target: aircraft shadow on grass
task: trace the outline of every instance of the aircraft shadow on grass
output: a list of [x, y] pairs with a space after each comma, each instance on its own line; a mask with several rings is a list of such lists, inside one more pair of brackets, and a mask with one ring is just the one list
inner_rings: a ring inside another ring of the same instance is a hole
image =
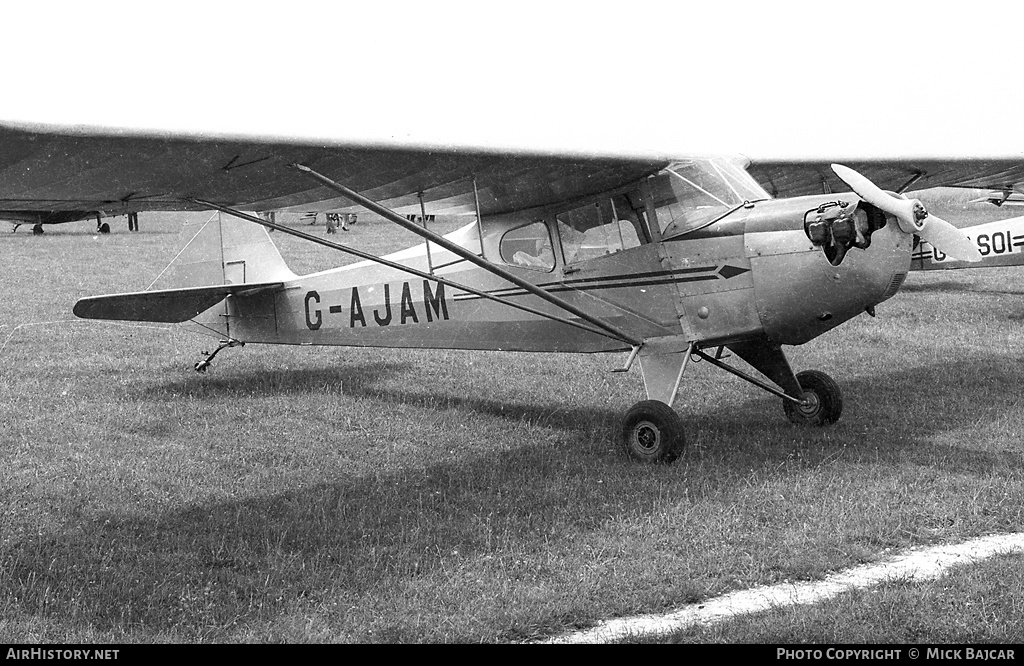
[[[0, 592], [25, 615], [81, 629], [205, 638], [227, 637], [237, 624], [268, 626], [300, 603], [319, 604], [372, 598], [378, 588], [433, 574], [445, 576], [443, 558], [455, 548], [464, 556], [492, 554], [486, 533], [467, 507], [483, 506], [500, 527], [502, 542], [514, 550], [541, 549], [563, 532], [596, 530], [617, 514], [634, 515], [638, 508], [656, 515], [673, 493], [699, 504], [704, 494], [728, 492], [726, 485], [747, 483], [746, 474], [726, 475], [714, 484], [699, 483], [703, 477], [732, 466], [743, 471], [767, 464], [775, 470], [796, 445], [808, 449], [807, 439], [821, 441], [823, 459], [836, 448], [822, 437], [829, 429], [800, 429], [786, 424], [776, 400], [757, 398], [734, 405], [697, 409], [683, 420], [692, 427], [710, 430], [717, 460], [705, 466], [702, 453], [664, 468], [637, 467], [618, 456], [583, 453], [570, 435], [555, 445], [530, 441], [517, 449], [431, 464], [420, 470], [353, 478], [339, 469], [339, 480], [269, 496], [211, 502], [147, 517], [96, 516], [61, 533], [27, 537], [0, 551]], [[932, 436], [964, 425], [953, 414], [928, 407], [976, 399], [978, 415], [1005, 413], [1024, 389], [1024, 373], [993, 355], [854, 379], [843, 383], [850, 400], [881, 411], [870, 418], [856, 414], [834, 426], [845, 450], [842, 461], [881, 464], [897, 460], [987, 476], [993, 468], [1024, 469], [1020, 452], [956, 451], [928, 442]], [[355, 367], [274, 371], [273, 382], [254, 376], [210, 379], [200, 385], [172, 383], [151, 387], [139, 400], [164, 400], [169, 393], [188, 391], [200, 396], [228, 394], [269, 395], [282, 390], [310, 390], [342, 377], [347, 394], [390, 402], [437, 407], [436, 396], [380, 386], [380, 379], [399, 375], [405, 363], [378, 363]], [[446, 397], [453, 409], [473, 410], [510, 420], [533, 419], [567, 432], [588, 432], [594, 418], [616, 421], [603, 409], [554, 410], [537, 400], [504, 405], [488, 399]], [[778, 447], [745, 448], [744, 435], [767, 428], [778, 435]], [[558, 492], [543, 492], [544, 478], [564, 489], [568, 469], [580, 480], [571, 503]], [[960, 383], [934, 382], [939, 369], [962, 376]], [[397, 626], [391, 640], [416, 640]], [[888, 432], [899, 418], [903, 428], [895, 438]]]
[[206, 376], [201, 381], [189, 380], [152, 385], [140, 393], [145, 399], [168, 400], [184, 394], [199, 398], [229, 395], [243, 397], [274, 397], [284, 393], [322, 396], [325, 386], [338, 388], [339, 393], [350, 397], [381, 401], [382, 408], [395, 403], [428, 409], [456, 409], [476, 412], [514, 421], [522, 421], [568, 431], [579, 430], [582, 424], [601, 422], [617, 423], [618, 416], [598, 407], [589, 408], [518, 401], [511, 402], [468, 396], [446, 391], [442, 382], [435, 384], [430, 391], [412, 391], [393, 388], [395, 384], [412, 370], [411, 362], [380, 362], [314, 369], [294, 368], [254, 372], [227, 376]]
[[[726, 392], [740, 391], [753, 396], [723, 405], [699, 406], [706, 398], [698, 396], [697, 407], [684, 409], [683, 421], [688, 439], [701, 438], [705, 450], [728, 458], [731, 451], [743, 451], [743, 442], [754, 432], [772, 432], [782, 448], [801, 441], [800, 447], [831, 437], [855, 451], [869, 441], [892, 440], [894, 432], [909, 450], [921, 453], [923, 462], [931, 459], [927, 442], [932, 436], [963, 426], [954, 410], [935, 409], [935, 405], [958, 404], [975, 396], [979, 405], [973, 416], [1005, 414], [1024, 391], [1024, 359], [1011, 361], [993, 355], [969, 358], [845, 380], [840, 384], [846, 401], [846, 414], [834, 427], [804, 428], [791, 425], [782, 415], [781, 400], [757, 393], [739, 380], [725, 378]], [[553, 443], [524, 442], [522, 449], [557, 446], [568, 456], [578, 456], [583, 437], [592, 437], [597, 425], [610, 445], [617, 436], [619, 424], [615, 407], [587, 407], [526, 400], [507, 401], [470, 396], [446, 389], [442, 380], [428, 390], [398, 389], [396, 380], [408, 374], [411, 363], [382, 361], [371, 363], [312, 369], [251, 370], [223, 377], [155, 384], [140, 393], [143, 400], [170, 400], [186, 394], [199, 399], [222, 396], [258, 398], [307, 393], [322, 400], [325, 386], [341, 386], [345, 396], [381, 402], [381, 406], [400, 404], [424, 409], [469, 411], [514, 422], [524, 422], [569, 434]], [[684, 379], [678, 401], [686, 401], [691, 383]], [[956, 382], [937, 382], [936, 376], [957, 377]], [[862, 404], [862, 413], [850, 413]]]

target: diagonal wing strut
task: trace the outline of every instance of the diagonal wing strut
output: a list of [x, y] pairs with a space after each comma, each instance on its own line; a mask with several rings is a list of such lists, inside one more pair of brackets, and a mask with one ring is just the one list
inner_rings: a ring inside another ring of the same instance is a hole
[[469, 292], [486, 299], [577, 328], [593, 334], [621, 339], [602, 330], [596, 329], [579, 322], [540, 311], [529, 306], [513, 302], [478, 289], [461, 284], [435, 274], [424, 272], [342, 244], [332, 242], [310, 234], [265, 220], [209, 201], [194, 198], [188, 200], [201, 206], [208, 207], [253, 223], [359, 257], [373, 262], [463, 291]]
[[406, 219], [402, 216], [302, 164], [294, 164], [292, 166], [345, 197], [430, 242], [434, 243], [473, 264], [513, 284], [606, 332], [609, 337], [637, 346], [642, 345], [642, 340], [586, 312], [572, 304], [525, 280], [437, 234]]

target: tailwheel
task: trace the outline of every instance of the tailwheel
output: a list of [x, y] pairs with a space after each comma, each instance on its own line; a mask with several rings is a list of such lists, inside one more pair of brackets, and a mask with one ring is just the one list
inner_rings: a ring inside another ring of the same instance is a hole
[[204, 351], [203, 353], [207, 358], [194, 364], [195, 372], [205, 373], [211, 365], [214, 358], [218, 353], [224, 349], [237, 346], [244, 346], [244, 342], [231, 338], [220, 340], [219, 346], [212, 352]]
[[670, 463], [680, 456], [685, 446], [685, 439], [680, 418], [672, 408], [663, 402], [652, 400], [645, 400], [634, 405], [627, 413], [622, 424], [622, 445], [627, 455], [634, 461], [650, 464], [657, 463]]
[[801, 425], [825, 426], [836, 422], [841, 416], [843, 404], [840, 388], [830, 376], [822, 372], [812, 370], [799, 373], [795, 376], [803, 391], [803, 404], [797, 404], [787, 400], [783, 401], [784, 412], [791, 423]]

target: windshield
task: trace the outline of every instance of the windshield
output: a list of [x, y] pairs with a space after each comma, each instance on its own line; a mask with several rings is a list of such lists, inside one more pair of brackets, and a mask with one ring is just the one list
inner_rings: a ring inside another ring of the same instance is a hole
[[713, 222], [744, 202], [770, 199], [770, 197], [746, 171], [740, 162], [723, 158], [695, 158], [674, 162], [650, 180], [658, 223], [663, 235], [674, 236], [701, 228]]

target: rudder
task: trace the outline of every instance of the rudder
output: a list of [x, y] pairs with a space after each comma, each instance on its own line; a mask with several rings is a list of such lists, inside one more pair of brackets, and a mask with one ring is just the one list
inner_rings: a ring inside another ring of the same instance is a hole
[[217, 212], [206, 223], [188, 223], [183, 225], [178, 245], [182, 248], [172, 261], [146, 290], [175, 289], [230, 284], [286, 281], [295, 278], [264, 227]]

